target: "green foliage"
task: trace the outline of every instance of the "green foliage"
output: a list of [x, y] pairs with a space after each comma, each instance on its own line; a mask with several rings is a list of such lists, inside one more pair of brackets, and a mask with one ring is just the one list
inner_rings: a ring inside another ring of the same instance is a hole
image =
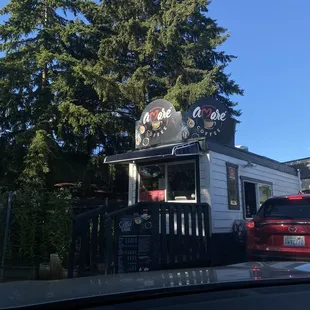
[[72, 225], [71, 210], [72, 206], [71, 201], [71, 195], [66, 191], [61, 191], [57, 193], [49, 193], [48, 197], [47, 206], [46, 224], [45, 227], [47, 237], [46, 240], [45, 247], [49, 249], [48, 253], [51, 254], [51, 252], [57, 253], [62, 260], [65, 266], [67, 266], [68, 260], [68, 255], [70, 247], [72, 235]]
[[49, 156], [51, 151], [48, 144], [48, 137], [46, 131], [42, 130], [37, 130], [35, 135], [29, 147], [28, 152], [24, 160], [25, 168], [21, 176], [22, 181], [27, 184], [34, 187], [45, 185], [45, 175], [50, 171], [49, 166]]
[[[105, 21], [105, 25], [113, 31], [106, 33], [106, 27], [99, 29], [100, 48], [98, 52], [98, 59], [78, 65], [87, 82], [94, 86], [105, 105], [113, 103], [115, 107], [129, 110], [133, 118], [137, 118], [146, 103], [156, 98], [165, 97], [173, 102], [177, 108], [187, 109], [189, 105], [199, 98], [206, 96], [213, 96], [224, 102], [232, 111], [234, 115], [240, 115], [240, 111], [233, 109], [236, 104], [228, 98], [233, 94], [242, 94], [242, 89], [224, 73], [224, 69], [234, 57], [226, 54], [217, 48], [229, 37], [228, 32], [208, 16], [208, 1], [203, 0], [165, 1], [151, 1], [132, 0], [112, 2], [104, 0], [98, 7], [101, 17]], [[93, 27], [97, 25], [95, 19]]]
[[[94, 46], [85, 45], [86, 39], [93, 35], [87, 24], [81, 10], [86, 12], [92, 8], [93, 2], [86, 0], [75, 1], [57, 0], [12, 0], [0, 13], [9, 15], [7, 21], [0, 25], [0, 50], [5, 56], [0, 59], [0, 156], [7, 158], [5, 165], [1, 165], [1, 173], [4, 177], [3, 184], [9, 184], [9, 189], [17, 188], [23, 184], [32, 181], [51, 186], [58, 181], [56, 173], [48, 174], [59, 163], [66, 160], [64, 153], [70, 153], [77, 154], [84, 153], [90, 156], [102, 137], [97, 134], [101, 131], [96, 115], [100, 101], [94, 89], [86, 84], [83, 78], [74, 68], [76, 63], [82, 62], [85, 57], [91, 59], [95, 56], [92, 50]], [[37, 156], [38, 162], [32, 160]], [[52, 141], [60, 147], [56, 148]], [[76, 16], [73, 21], [71, 16]]]
[[66, 264], [71, 240], [71, 195], [65, 191], [52, 192], [36, 191], [29, 188], [22, 191], [17, 191], [12, 206], [12, 220], [10, 228], [9, 243], [7, 250], [7, 263], [16, 264], [37, 264], [49, 260], [49, 255], [56, 252]]
[[[177, 109], [184, 110], [197, 99], [206, 96], [212, 96], [224, 102], [236, 116], [240, 115], [235, 102], [230, 99], [232, 95], [244, 93], [224, 70], [235, 57], [225, 53], [220, 47], [229, 36], [227, 30], [221, 27], [209, 16], [207, 0], [163, 0], [159, 1], [139, 0], [102, 1], [90, 0], [11, 0], [0, 12], [9, 16], [0, 25], [0, 50], [4, 55], [0, 60], [0, 158], [0, 186], [13, 190], [30, 183], [51, 189], [55, 183], [75, 180], [83, 184], [88, 181], [89, 169], [93, 168], [92, 159], [96, 150], [101, 146], [100, 156], [126, 151], [134, 146], [134, 123], [147, 103], [158, 98], [165, 98], [171, 101]], [[104, 178], [109, 185], [108, 175], [114, 175], [107, 173]], [[65, 178], [64, 170], [68, 171]]]

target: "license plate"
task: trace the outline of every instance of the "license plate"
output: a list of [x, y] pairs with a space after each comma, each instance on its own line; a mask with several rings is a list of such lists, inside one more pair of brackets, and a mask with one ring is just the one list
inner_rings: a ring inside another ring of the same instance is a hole
[[305, 246], [305, 241], [304, 236], [284, 236], [284, 245], [287, 246]]

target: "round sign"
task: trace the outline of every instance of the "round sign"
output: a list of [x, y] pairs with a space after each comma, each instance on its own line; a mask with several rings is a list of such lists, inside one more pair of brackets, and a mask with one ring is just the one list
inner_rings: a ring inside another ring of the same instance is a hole
[[168, 129], [169, 125], [168, 125], [172, 115], [173, 115], [173, 108], [170, 103], [167, 105], [165, 101], [161, 100], [161, 101], [151, 105], [144, 113], [142, 117], [141, 122], [139, 126], [139, 132], [142, 136], [147, 129], [149, 137], [157, 137], [164, 134], [164, 132]]
[[223, 125], [230, 116], [227, 107], [223, 104], [218, 102], [211, 98], [206, 99], [201, 99], [197, 101], [190, 107], [186, 124], [192, 138], [199, 136], [200, 137], [214, 137], [220, 134], [222, 130]]
[[[165, 141], [170, 141], [178, 135], [180, 129], [181, 123], [181, 114], [176, 112], [174, 106], [169, 102], [163, 99], [153, 100], [149, 105], [147, 105], [142, 114], [140, 120], [136, 123], [136, 147], [147, 147], [159, 144]], [[137, 138], [137, 136], [140, 136], [141, 140]]]

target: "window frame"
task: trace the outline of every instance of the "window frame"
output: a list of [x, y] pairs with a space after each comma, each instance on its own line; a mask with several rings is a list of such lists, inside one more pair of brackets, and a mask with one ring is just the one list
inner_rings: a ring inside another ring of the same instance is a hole
[[[163, 202], [176, 203], [181, 203], [179, 202], [186, 203], [195, 203], [199, 202], [198, 192], [198, 188], [199, 184], [197, 177], [198, 177], [197, 172], [197, 160], [195, 159], [192, 159], [188, 160], [182, 160], [170, 162], [158, 162], [154, 163], [142, 164], [137, 165], [137, 172], [138, 176], [137, 177], [137, 185], [138, 189], [137, 202], [139, 202], [140, 196], [140, 185], [141, 179], [139, 171], [140, 166], [141, 167], [145, 167], [157, 165], [163, 165], [165, 170], [165, 201]], [[195, 176], [195, 199], [193, 200], [184, 200], [180, 201], [172, 200], [167, 200], [168, 179], [168, 166], [178, 165], [182, 164], [186, 164], [188, 163], [192, 163], [193, 165]]]
[[[196, 164], [195, 160], [186, 160], [184, 161], [178, 162], [166, 163], [165, 170], [166, 184], [166, 188], [165, 193], [166, 191], [165, 197], [165, 201], [171, 203], [169, 202], [178, 203], [182, 202], [189, 203], [197, 203], [197, 177]], [[168, 179], [168, 166], [178, 165], [183, 164], [190, 164], [188, 163], [192, 163], [194, 168], [195, 190], [195, 199], [193, 200], [184, 200], [180, 201], [172, 200], [167, 200]]]
[[[144, 167], [148, 167], [158, 165], [158, 166], [160, 165], [164, 166], [165, 176], [165, 187], [166, 185], [166, 168], [165, 163], [160, 163], [156, 162], [158, 163], [152, 163], [144, 165], [143, 164], [139, 165], [137, 165], [137, 190], [138, 188], [137, 193], [138, 193], [137, 197], [136, 202], [140, 202], [140, 186], [141, 178], [139, 168]], [[166, 188], [165, 191], [165, 201], [163, 202], [166, 202]]]
[[[228, 209], [231, 210], [240, 210], [241, 205], [240, 203], [239, 184], [239, 175], [238, 170], [239, 166], [235, 164], [228, 162], [226, 162], [226, 175], [227, 189], [228, 205]], [[237, 196], [236, 198], [237, 200], [237, 205], [233, 205], [231, 204], [231, 200], [229, 188], [229, 168], [234, 168], [236, 172], [235, 180], [236, 184], [235, 184]]]
[[243, 218], [247, 220], [250, 219], [252, 219], [252, 217], [246, 217], [245, 195], [244, 184], [244, 182], [252, 183], [255, 184], [256, 200], [256, 213], [257, 213], [264, 203], [260, 206], [259, 187], [259, 185], [267, 185], [271, 187], [271, 198], [273, 195], [273, 182], [263, 180], [259, 179], [252, 178], [244, 176], [240, 176], [241, 181], [242, 193], [242, 204], [243, 214]]
[[273, 195], [273, 187], [271, 182], [271, 184], [261, 183], [262, 182], [256, 184], [257, 191], [256, 189], [257, 193], [257, 197], [258, 209], [265, 203], [263, 202], [261, 206], [260, 204], [260, 197], [259, 186], [262, 185], [269, 186], [271, 189], [271, 196], [266, 199], [268, 199], [272, 197]]

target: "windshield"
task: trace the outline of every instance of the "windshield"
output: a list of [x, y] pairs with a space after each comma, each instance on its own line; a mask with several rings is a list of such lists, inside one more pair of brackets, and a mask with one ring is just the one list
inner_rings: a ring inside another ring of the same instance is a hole
[[29, 304], [63, 298], [69, 300], [83, 297], [134, 291], [147, 293], [150, 287], [170, 292], [186, 285], [192, 287], [227, 282], [258, 282], [263, 279], [310, 277], [310, 151], [307, 144], [309, 128], [309, 57], [310, 1], [270, 1], [264, 5], [261, 1], [155, 0], [0, 0], [0, 291], [8, 303]]

